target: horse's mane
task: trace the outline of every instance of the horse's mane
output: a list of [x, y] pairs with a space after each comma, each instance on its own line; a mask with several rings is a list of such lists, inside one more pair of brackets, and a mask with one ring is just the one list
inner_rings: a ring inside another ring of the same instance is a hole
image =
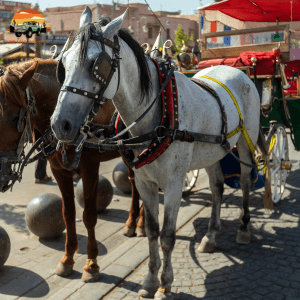
[[[121, 28], [118, 33], [118, 36], [130, 47], [134, 54], [139, 68], [139, 74], [141, 90], [141, 103], [145, 97], [147, 99], [152, 88], [151, 80], [151, 76], [146, 56], [142, 48], [137, 41], [133, 38], [128, 30], [124, 28]], [[79, 60], [83, 64], [84, 60], [85, 62], [89, 42], [91, 34], [98, 35], [103, 33], [98, 31], [97, 31], [93, 23], [88, 23], [83, 26], [77, 30], [76, 35], [80, 39], [81, 45], [79, 56]], [[100, 26], [105, 26], [112, 20], [106, 15], [102, 15], [98, 21]]]
[[[10, 101], [18, 104], [23, 107], [28, 111], [26, 100], [19, 86], [19, 81], [20, 75], [24, 73], [29, 67], [31, 67], [34, 61], [38, 61], [38, 67], [37, 71], [42, 69], [47, 71], [47, 67], [51, 67], [50, 66], [49, 62], [53, 62], [53, 65], [57, 63], [52, 59], [43, 60], [41, 59], [35, 59], [20, 64], [16, 63], [12, 64], [5, 68], [4, 74], [0, 79], [0, 90], [2, 94], [6, 101]], [[32, 79], [38, 81], [34, 76]], [[48, 70], [53, 71], [53, 67]], [[4, 108], [2, 106], [2, 112]]]

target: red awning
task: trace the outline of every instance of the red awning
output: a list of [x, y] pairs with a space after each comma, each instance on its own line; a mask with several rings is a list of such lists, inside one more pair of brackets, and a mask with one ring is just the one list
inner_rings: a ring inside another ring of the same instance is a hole
[[292, 21], [300, 21], [300, 0], [292, 0], [292, 5], [290, 0], [226, 0], [225, 1], [206, 6], [199, 10], [212, 10], [219, 11], [231, 17], [242, 21], [259, 22], [276, 22], [277, 20], [280, 22], [291, 22], [291, 11], [292, 13]]

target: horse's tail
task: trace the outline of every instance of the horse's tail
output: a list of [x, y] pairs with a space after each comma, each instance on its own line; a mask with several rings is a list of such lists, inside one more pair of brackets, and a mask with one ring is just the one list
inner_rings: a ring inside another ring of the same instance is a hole
[[265, 182], [266, 180], [265, 188], [265, 192], [263, 202], [264, 202], [264, 206], [266, 209], [271, 211], [273, 206], [272, 196], [271, 183], [271, 172], [269, 159], [268, 146], [264, 137], [264, 135], [260, 125], [259, 131], [259, 135], [257, 143], [262, 153], [262, 156], [266, 163], [267, 169], [266, 167]]

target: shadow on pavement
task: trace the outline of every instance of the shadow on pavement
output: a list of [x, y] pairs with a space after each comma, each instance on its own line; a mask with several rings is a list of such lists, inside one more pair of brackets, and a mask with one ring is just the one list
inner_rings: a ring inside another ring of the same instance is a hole
[[7, 225], [12, 225], [18, 232], [30, 234], [29, 230], [27, 228], [25, 220], [25, 212], [21, 212], [20, 206], [13, 206], [6, 204], [1, 204], [0, 207], [0, 219], [4, 221]]
[[[17, 267], [11, 267], [5, 266], [1, 269], [0, 276], [0, 283], [4, 282], [9, 281], [9, 283], [4, 285], [5, 286], [0, 287], [0, 295], [4, 295], [16, 296], [20, 297], [25, 293], [28, 298], [38, 298], [46, 296], [49, 292], [49, 287], [42, 277], [35, 273], [31, 271]], [[36, 293], [35, 288], [39, 285], [38, 289], [38, 293]], [[27, 292], [31, 286], [32, 287], [31, 291]], [[40, 286], [39, 284], [43, 282]], [[2, 296], [0, 296], [1, 300]], [[6, 299], [5, 296], [3, 298]], [[12, 280], [10, 279], [15, 278]]]
[[[39, 239], [39, 242], [45, 246], [54, 249], [58, 251], [64, 252], [65, 250], [65, 246], [64, 246], [66, 238], [66, 234], [64, 233], [59, 237], [55, 239]], [[77, 253], [80, 254], [87, 254], [87, 249], [88, 237], [83, 235], [77, 234], [78, 245], [78, 249]], [[107, 250], [106, 248], [101, 242], [97, 241], [99, 253], [98, 251], [98, 256], [102, 256], [107, 254]]]

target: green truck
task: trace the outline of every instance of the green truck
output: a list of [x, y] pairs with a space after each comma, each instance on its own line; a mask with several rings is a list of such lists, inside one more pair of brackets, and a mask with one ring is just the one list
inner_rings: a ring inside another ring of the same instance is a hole
[[[12, 26], [11, 25], [11, 29], [10, 31], [15, 33], [16, 37], [21, 37], [22, 34], [25, 34], [27, 38], [31, 38], [34, 33], [36, 33], [38, 37], [39, 36], [40, 36], [43, 31], [43, 29], [39, 22], [33, 21], [27, 21], [29, 22], [25, 22], [22, 24], [17, 24], [14, 26]], [[13, 27], [13, 31], [12, 28], [12, 27]]]

